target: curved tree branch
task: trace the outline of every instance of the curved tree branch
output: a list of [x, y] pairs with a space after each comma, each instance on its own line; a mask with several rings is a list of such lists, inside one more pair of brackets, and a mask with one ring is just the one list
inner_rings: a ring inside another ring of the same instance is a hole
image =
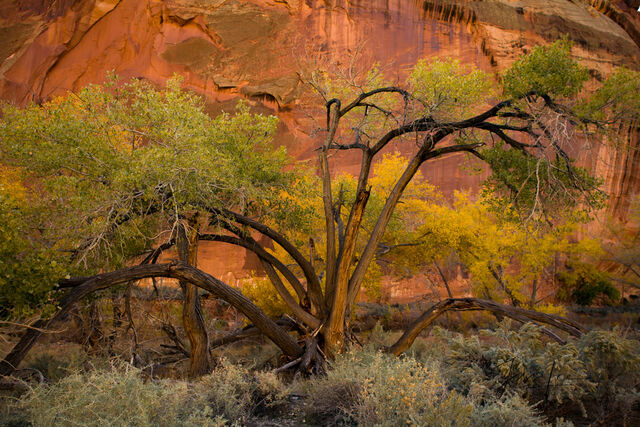
[[323, 301], [323, 295], [321, 285], [318, 277], [312, 265], [297, 248], [293, 245], [283, 236], [271, 228], [259, 222], [230, 210], [225, 209], [223, 210], [212, 210], [212, 213], [220, 215], [231, 219], [241, 224], [252, 228], [268, 237], [281, 246], [293, 259], [300, 267], [307, 281], [309, 296], [312, 302], [316, 301]]
[[291, 285], [298, 296], [300, 303], [303, 304], [307, 298], [307, 292], [293, 272], [278, 259], [263, 248], [253, 239], [242, 233], [240, 237], [236, 237], [227, 235], [213, 234], [200, 234], [199, 239], [207, 241], [213, 241], [231, 244], [242, 247], [254, 253], [261, 259], [271, 264], [280, 271]]
[[400, 88], [394, 87], [385, 87], [372, 90], [361, 94], [349, 104], [343, 108], [339, 112], [339, 116], [342, 117], [350, 111], [358, 106], [367, 107], [367, 104], [362, 102], [366, 99], [377, 94], [382, 93], [397, 93], [401, 95], [406, 99], [407, 99], [413, 96], [407, 91]]
[[280, 348], [287, 356], [298, 357], [303, 354], [303, 350], [291, 336], [266, 315], [254, 304], [240, 292], [208, 274], [196, 268], [180, 263], [171, 263], [167, 264], [155, 264], [131, 267], [108, 273], [100, 274], [92, 277], [83, 284], [69, 291], [61, 301], [61, 309], [49, 320], [39, 320], [32, 326], [37, 329], [28, 329], [20, 340], [6, 357], [0, 363], [0, 375], [7, 375], [14, 371], [41, 334], [38, 329], [47, 329], [55, 322], [63, 319], [77, 302], [91, 293], [119, 284], [152, 277], [163, 277], [172, 278], [187, 282], [206, 290], [219, 298], [224, 300], [242, 312], [245, 316]]
[[275, 267], [282, 272], [285, 277], [294, 286], [293, 282], [301, 286], [297, 278], [285, 265], [272, 255], [258, 245], [232, 236], [205, 234], [207, 235], [200, 235], [200, 239], [204, 240], [221, 242], [243, 247], [254, 252], [260, 259], [264, 269], [276, 290], [287, 305], [299, 319], [312, 328], [316, 328], [320, 325], [320, 321], [316, 317], [304, 310], [295, 300], [284, 285], [273, 267]]
[[[436, 304], [422, 314], [403, 334], [396, 343], [386, 349], [386, 351], [397, 356], [401, 354], [409, 348], [413, 343], [422, 330], [429, 326], [435, 319], [445, 312], [450, 311], [485, 310], [523, 322], [532, 321], [547, 324], [567, 333], [575, 337], [581, 337], [584, 333], [584, 329], [578, 324], [560, 316], [552, 315], [517, 307], [513, 307], [497, 303], [492, 301], [475, 298], [449, 298]], [[558, 341], [559, 337], [555, 334], [551, 332], [550, 336]]]

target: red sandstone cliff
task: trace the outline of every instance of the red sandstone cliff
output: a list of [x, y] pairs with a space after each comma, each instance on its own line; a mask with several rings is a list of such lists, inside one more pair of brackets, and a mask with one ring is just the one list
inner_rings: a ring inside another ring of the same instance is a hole
[[[437, 55], [455, 57], [490, 71], [499, 70], [536, 44], [554, 40], [566, 33], [575, 41], [574, 53], [592, 72], [594, 78], [603, 78], [620, 64], [640, 70], [640, 0], [256, 0], [4, 0], [0, 5], [0, 98], [20, 104], [36, 102], [103, 80], [107, 71], [112, 70], [124, 77], [141, 77], [160, 84], [176, 72], [184, 76], [186, 86], [205, 96], [214, 110], [227, 107], [238, 97], [249, 98], [257, 107], [277, 113], [282, 119], [281, 140], [297, 158], [310, 158], [313, 143], [305, 136], [297, 114], [300, 91], [296, 72], [295, 47], [311, 41], [336, 55], [366, 38], [370, 56], [383, 63], [392, 63], [392, 69], [399, 74], [419, 58]], [[640, 192], [640, 156], [636, 150], [618, 153], [595, 149], [588, 160], [606, 179], [607, 188], [612, 195], [612, 210], [620, 215], [627, 209], [629, 196]], [[434, 164], [424, 174], [447, 193], [456, 188], [475, 188], [480, 178], [459, 171], [459, 157], [451, 157]], [[215, 246], [206, 246], [200, 258], [216, 273], [226, 273], [253, 266], [243, 257], [214, 261]], [[350, 169], [349, 158], [343, 158], [339, 167]], [[629, 137], [638, 146], [638, 135]]]

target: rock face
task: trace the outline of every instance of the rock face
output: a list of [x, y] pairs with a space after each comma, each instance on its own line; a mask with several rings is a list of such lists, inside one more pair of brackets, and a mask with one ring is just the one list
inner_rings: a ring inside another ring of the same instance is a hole
[[[42, 101], [89, 84], [103, 81], [107, 71], [113, 71], [125, 78], [138, 77], [160, 84], [175, 73], [183, 75], [187, 87], [205, 96], [213, 111], [229, 108], [238, 97], [248, 98], [258, 109], [278, 114], [282, 120], [280, 140], [297, 159], [311, 158], [315, 142], [304, 133], [298, 107], [301, 91], [296, 72], [300, 47], [312, 43], [340, 60], [340, 54], [366, 40], [366, 53], [401, 76], [416, 59], [430, 56], [453, 57], [490, 71], [499, 71], [536, 44], [552, 41], [565, 34], [575, 41], [574, 53], [591, 71], [594, 78], [606, 77], [618, 65], [640, 70], [640, 0], [163, 0], [4, 0], [0, 5], [0, 98], [20, 104]], [[640, 192], [640, 159], [635, 149], [625, 153], [597, 152], [593, 157], [606, 160], [592, 163], [607, 177], [607, 186], [614, 196], [613, 211], [621, 216], [627, 209], [629, 196]], [[449, 157], [431, 165], [424, 174], [447, 193], [456, 188], [476, 188], [481, 178], [459, 171], [459, 157]], [[253, 264], [248, 260], [241, 266], [228, 266], [225, 261], [208, 254], [216, 248], [211, 245], [201, 259], [212, 272], [223, 273]], [[353, 167], [349, 157], [339, 158], [336, 167], [347, 170]], [[638, 145], [638, 135], [632, 132], [631, 139]]]

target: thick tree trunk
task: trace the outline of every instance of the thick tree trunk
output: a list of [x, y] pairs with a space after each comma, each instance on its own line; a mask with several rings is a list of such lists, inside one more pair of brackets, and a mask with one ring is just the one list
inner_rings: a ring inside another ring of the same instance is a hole
[[344, 248], [341, 252], [337, 273], [337, 278], [329, 320], [328, 324], [324, 333], [325, 341], [325, 345], [329, 352], [341, 351], [345, 338], [345, 317], [348, 307], [348, 295], [349, 275], [354, 256], [357, 234], [364, 212], [369, 195], [369, 191], [362, 191], [358, 196], [346, 227]]
[[[184, 298], [182, 317], [184, 328], [190, 343], [189, 372], [189, 376], [192, 378], [207, 374], [211, 371], [212, 366], [209, 348], [209, 338], [204, 320], [200, 299], [197, 287], [185, 281], [181, 281], [180, 285], [182, 289]], [[177, 242], [178, 254], [180, 261], [188, 265], [197, 266], [197, 232], [191, 231], [188, 237], [184, 224], [178, 225]]]

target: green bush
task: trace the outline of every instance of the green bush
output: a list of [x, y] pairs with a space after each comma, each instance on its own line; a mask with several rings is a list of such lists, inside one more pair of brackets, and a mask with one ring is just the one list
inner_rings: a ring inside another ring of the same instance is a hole
[[581, 263], [572, 265], [569, 271], [560, 272], [556, 275], [561, 284], [558, 294], [559, 299], [585, 306], [592, 305], [595, 301], [599, 301], [605, 304], [614, 304], [618, 302], [620, 298], [620, 292], [611, 282], [607, 274], [598, 270], [593, 265]]
[[505, 321], [494, 331], [484, 330], [480, 331], [482, 338], [475, 336], [467, 338], [440, 330], [436, 332], [443, 340], [440, 364], [443, 377], [447, 378], [454, 390], [477, 401], [493, 402], [496, 406], [506, 395], [519, 395], [533, 405], [542, 402], [547, 414], [558, 414], [590, 420], [613, 415], [624, 418], [629, 415], [634, 405], [640, 402], [635, 388], [640, 381], [640, 348], [637, 341], [626, 339], [615, 332], [593, 331], [576, 340], [572, 340], [563, 345], [544, 342], [538, 325], [526, 324], [517, 330], [511, 330], [510, 322]]
[[545, 425], [543, 418], [535, 412], [528, 402], [516, 394], [507, 394], [495, 401], [482, 405], [476, 406], [471, 414], [471, 425], [475, 426], [490, 427], [509, 427], [532, 426], [541, 426]]
[[253, 416], [279, 405], [285, 400], [286, 390], [284, 386], [273, 372], [252, 371], [242, 366], [229, 363], [226, 359], [222, 359], [218, 367], [209, 375], [202, 377], [194, 386], [194, 393], [204, 397], [215, 414], [223, 415], [227, 419], [244, 423]]

